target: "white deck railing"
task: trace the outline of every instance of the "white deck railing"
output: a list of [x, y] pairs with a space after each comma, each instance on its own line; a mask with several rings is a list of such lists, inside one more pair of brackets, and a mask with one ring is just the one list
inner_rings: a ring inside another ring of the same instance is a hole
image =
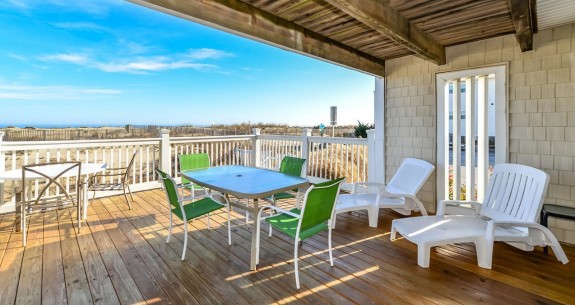
[[[136, 191], [159, 187], [154, 167], [171, 172], [175, 177], [179, 176], [178, 156], [182, 154], [203, 152], [208, 153], [213, 166], [237, 164], [277, 169], [282, 158], [288, 155], [307, 159], [307, 174], [310, 181], [315, 182], [345, 176], [347, 183], [368, 180], [368, 143], [373, 142], [366, 139], [312, 137], [310, 130], [304, 129], [301, 136], [273, 135], [260, 135], [259, 130], [254, 128], [254, 135], [199, 137], [169, 137], [169, 131], [163, 130], [159, 138], [110, 140], [37, 141], [29, 142], [3, 142], [0, 132], [0, 171], [18, 169], [24, 164], [72, 160], [107, 163], [109, 168], [126, 166], [134, 152], [138, 151], [132, 171], [132, 190]], [[20, 181], [0, 181], [0, 211], [4, 210], [2, 206], [5, 202], [14, 202], [16, 186]]]

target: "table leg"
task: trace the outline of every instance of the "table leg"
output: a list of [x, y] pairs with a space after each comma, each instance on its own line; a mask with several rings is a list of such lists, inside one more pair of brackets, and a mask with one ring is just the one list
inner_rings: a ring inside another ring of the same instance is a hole
[[257, 238], [257, 233], [260, 228], [259, 227], [260, 225], [258, 219], [257, 221], [258, 207], [258, 199], [254, 199], [253, 202], [253, 212], [252, 214], [254, 218], [254, 223], [252, 233], [251, 251], [250, 266], [250, 270], [256, 270], [256, 256], [257, 248], [256, 250], [257, 244], [256, 240]]
[[87, 216], [87, 186], [88, 178], [85, 174], [82, 189], [82, 193], [83, 215], [83, 219], [86, 220]]
[[16, 232], [20, 232], [21, 230], [21, 216], [23, 201], [22, 203], [23, 198], [21, 189], [18, 186], [15, 190], [15, 228]]

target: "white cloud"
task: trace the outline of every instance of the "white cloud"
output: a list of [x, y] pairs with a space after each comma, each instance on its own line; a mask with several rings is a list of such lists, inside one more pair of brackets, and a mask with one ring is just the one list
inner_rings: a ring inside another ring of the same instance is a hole
[[152, 58], [148, 59], [142, 59], [120, 63], [97, 63], [94, 67], [106, 72], [117, 72], [140, 73], [159, 71], [179, 69], [191, 69], [200, 70], [213, 69], [218, 68], [213, 65], [180, 61], [171, 62], [162, 58]]
[[90, 61], [89, 60], [86, 56], [81, 54], [66, 53], [62, 53], [60, 54], [55, 54], [42, 57], [41, 60], [46, 61], [58, 61], [70, 63], [77, 64], [81, 65], [86, 63]]
[[122, 40], [121, 41], [120, 39], [118, 48], [120, 49], [122, 53], [127, 54], [142, 54], [147, 53], [157, 48], [155, 47], [142, 44], [130, 41]]
[[24, 62], [27, 61], [27, 58], [23, 56], [16, 54], [7, 54], [7, 56]]
[[214, 49], [204, 48], [201, 49], [194, 49], [190, 50], [186, 57], [193, 59], [201, 60], [206, 59], [218, 59], [223, 57], [227, 57], [234, 56], [232, 55], [234, 54], [223, 51]]
[[111, 6], [118, 5], [125, 5], [124, 1], [120, 0], [82, 0], [78, 1], [60, 0], [44, 0], [40, 1], [36, 0], [8, 0], [7, 3], [0, 3], [0, 7], [5, 6], [15, 7], [19, 9], [28, 10], [41, 9], [47, 6], [54, 6], [60, 9], [79, 11], [95, 15], [106, 15], [110, 10]]
[[97, 99], [122, 94], [123, 91], [114, 89], [92, 88], [69, 86], [50, 86], [16, 85], [10, 85], [0, 84], [0, 99], [34, 100], [59, 100], [82, 99]]
[[30, 6], [30, 2], [32, 1], [26, 0], [8, 0], [8, 3], [13, 6], [15, 6], [22, 9], [28, 9]]
[[168, 56], [149, 56], [129, 57], [117, 59], [110, 61], [97, 60], [83, 54], [67, 53], [53, 54], [40, 57], [40, 60], [47, 62], [63, 62], [100, 70], [105, 72], [118, 73], [123, 73], [146, 74], [144, 73], [181, 69], [191, 69], [199, 71], [214, 71], [220, 68], [216, 65], [197, 62], [202, 59], [215, 59], [227, 56], [232, 56], [232, 54], [222, 51], [210, 49], [199, 49], [192, 56], [191, 53], [181, 54], [175, 54]]
[[111, 31], [107, 28], [94, 23], [86, 22], [65, 22], [61, 23], [52, 23], [52, 25], [58, 28], [69, 30], [88, 30], [95, 31], [107, 32]]

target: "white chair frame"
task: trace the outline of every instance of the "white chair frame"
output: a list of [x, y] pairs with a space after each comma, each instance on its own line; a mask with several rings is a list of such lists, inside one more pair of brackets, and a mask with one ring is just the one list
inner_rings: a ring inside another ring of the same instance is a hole
[[378, 223], [379, 210], [382, 208], [389, 208], [403, 215], [410, 215], [412, 211], [419, 211], [423, 215], [428, 215], [426, 210], [422, 203], [416, 196], [434, 170], [434, 166], [428, 162], [418, 159], [406, 157], [388, 184], [373, 182], [359, 182], [353, 184], [351, 194], [344, 194], [339, 196], [335, 214], [361, 210], [367, 210], [369, 225], [371, 227], [377, 227]]
[[[439, 202], [437, 216], [426, 216], [397, 219], [393, 220], [390, 239], [395, 241], [397, 232], [418, 246], [418, 265], [425, 268], [429, 267], [431, 247], [447, 244], [471, 242], [476, 246], [478, 265], [483, 268], [491, 269], [492, 263], [493, 245], [495, 241], [503, 241], [522, 250], [531, 251], [534, 247], [547, 245], [551, 246], [558, 260], [565, 264], [568, 260], [558, 241], [550, 230], [536, 222], [539, 216], [549, 181], [549, 175], [540, 170], [519, 164], [497, 164], [494, 168], [483, 203], [468, 201], [446, 200]], [[460, 214], [448, 215], [446, 209], [452, 206], [457, 207], [455, 210]], [[460, 213], [463, 209], [467, 213]]]

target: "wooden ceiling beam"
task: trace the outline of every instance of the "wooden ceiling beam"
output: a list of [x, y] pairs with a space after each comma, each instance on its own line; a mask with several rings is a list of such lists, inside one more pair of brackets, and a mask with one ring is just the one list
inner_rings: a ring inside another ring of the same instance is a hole
[[515, 30], [515, 36], [522, 52], [533, 51], [534, 47], [533, 42], [533, 36], [537, 28], [535, 5], [535, 1], [527, 0], [508, 0], [513, 23]]
[[377, 76], [384, 76], [384, 60], [362, 52], [319, 34], [308, 30], [296, 24], [238, 0], [128, 0], [128, 1], [157, 10], [228, 32], [265, 43], [290, 51], [306, 55]]
[[322, 0], [328, 3], [396, 42], [402, 45], [416, 54], [441, 66], [446, 63], [445, 48], [439, 43], [416, 26], [412, 24], [390, 5], [389, 0]]

